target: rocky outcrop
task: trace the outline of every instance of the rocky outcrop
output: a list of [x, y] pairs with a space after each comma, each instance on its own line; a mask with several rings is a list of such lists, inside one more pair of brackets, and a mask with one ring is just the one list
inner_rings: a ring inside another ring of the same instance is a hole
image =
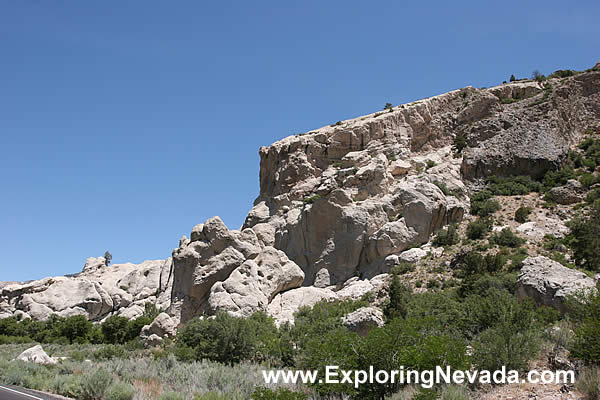
[[172, 319], [169, 315], [163, 312], [158, 315], [151, 324], [143, 327], [140, 334], [142, 340], [147, 347], [151, 347], [159, 345], [163, 340], [165, 338], [174, 338], [177, 331], [177, 322]]
[[570, 179], [564, 186], [555, 187], [550, 190], [550, 195], [553, 201], [559, 204], [566, 205], [577, 203], [582, 201], [584, 196], [583, 195], [584, 188], [580, 182], [574, 179]]
[[22, 352], [16, 359], [26, 362], [45, 365], [54, 365], [58, 363], [57, 359], [49, 356], [43, 349], [41, 345], [37, 345]]
[[502, 85], [487, 90], [501, 97], [516, 101], [496, 109], [493, 116], [476, 121], [467, 126], [458, 127], [458, 131], [468, 140], [469, 147], [463, 151], [462, 174], [467, 179], [483, 178], [487, 176], [528, 175], [539, 178], [549, 169], [556, 169], [566, 160], [570, 146], [580, 138], [584, 130], [600, 118], [600, 110], [598, 106], [600, 99], [600, 74], [591, 72], [564, 79], [551, 79], [541, 84], [534, 82], [526, 83], [530, 89], [524, 87], [525, 83], [519, 82]]
[[374, 307], [362, 307], [351, 313], [344, 316], [342, 322], [345, 327], [361, 336], [366, 336], [372, 328], [381, 327], [385, 325], [384, 317], [382, 311]]
[[281, 251], [269, 246], [264, 248], [256, 258], [246, 261], [238, 268], [223, 282], [218, 282], [212, 287], [208, 302], [209, 309], [213, 312], [220, 311], [226, 311], [233, 315], [247, 317], [258, 311], [266, 311], [267, 306], [274, 296], [283, 291], [299, 287], [304, 279], [304, 274], [300, 267], [288, 259], [286, 255]]
[[169, 306], [172, 279], [170, 279], [172, 263], [171, 259], [147, 261], [140, 264], [116, 264], [106, 267], [102, 257], [88, 259], [82, 273], [70, 276], [57, 277], [22, 283], [16, 283], [4, 286], [0, 291], [0, 312], [7, 316], [19, 314], [20, 317], [30, 317], [44, 321], [51, 313], [65, 317], [82, 314], [92, 321], [99, 321], [111, 315], [123, 315], [133, 319], [143, 314], [145, 303], [150, 302], [165, 310]]
[[579, 271], [565, 267], [559, 263], [543, 256], [529, 257], [524, 260], [517, 284], [517, 295], [523, 297], [531, 297], [539, 304], [551, 306], [561, 311], [566, 311], [565, 306], [565, 302], [568, 297], [586, 291], [595, 289], [595, 282], [585, 274]]
[[[460, 221], [469, 209], [469, 194], [479, 179], [491, 175], [529, 175], [537, 178], [564, 162], [570, 146], [580, 138], [584, 130], [600, 119], [600, 72], [590, 72], [544, 82], [520, 81], [488, 89], [465, 88], [283, 139], [260, 150], [260, 193], [240, 230], [230, 230], [217, 216], [195, 226], [188, 237], [183, 235], [170, 260], [103, 266], [103, 258], [89, 258], [82, 274], [70, 277], [49, 278], [23, 284], [0, 284], [0, 316], [22, 313], [24, 317], [45, 318], [51, 313], [62, 315], [83, 314], [96, 321], [115, 314], [134, 318], [142, 313], [146, 300], [168, 310], [174, 324], [184, 323], [194, 317], [224, 311], [244, 317], [262, 309], [277, 319], [277, 323], [292, 322], [294, 311], [319, 301], [347, 298], [359, 299], [370, 292], [377, 292], [386, 286], [387, 272], [400, 262], [417, 262], [427, 254], [438, 257], [444, 250], [425, 245], [444, 225]], [[523, 275], [521, 292], [537, 294], [547, 301], [552, 290], [529, 275]], [[556, 226], [539, 218], [517, 228], [533, 239]], [[554, 194], [568, 203], [574, 199], [567, 188], [557, 188]], [[155, 342], [162, 336], [148, 328], [147, 340]], [[465, 138], [461, 151], [454, 146], [457, 138]]]

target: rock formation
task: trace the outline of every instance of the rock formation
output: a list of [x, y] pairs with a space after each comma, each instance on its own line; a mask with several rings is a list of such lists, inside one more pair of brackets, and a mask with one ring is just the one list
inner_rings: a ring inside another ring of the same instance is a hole
[[528, 257], [523, 263], [517, 284], [517, 295], [523, 297], [530, 297], [540, 304], [554, 307], [562, 311], [566, 311], [565, 306], [565, 302], [569, 296], [577, 295], [579, 293], [595, 289], [595, 281], [582, 272], [572, 269], [566, 267], [557, 262], [542, 256]]
[[16, 359], [21, 361], [45, 365], [54, 365], [58, 363], [57, 359], [49, 356], [43, 349], [41, 345], [37, 345], [22, 352]]
[[44, 320], [51, 314], [62, 316], [83, 315], [93, 321], [100, 321], [111, 315], [120, 315], [134, 319], [142, 314], [146, 302], [150, 302], [163, 309], [169, 308], [170, 302], [172, 279], [171, 275], [172, 259], [147, 261], [140, 264], [116, 264], [105, 267], [103, 257], [87, 259], [83, 272], [72, 276], [56, 277], [22, 283], [11, 283], [0, 288], [0, 316], [6, 317], [17, 314], [21, 317]]
[[[21, 284], [0, 284], [0, 317], [24, 312], [23, 316], [44, 319], [52, 312], [62, 315], [83, 314], [96, 321], [114, 314], [135, 317], [141, 313], [148, 300], [167, 310], [176, 325], [197, 316], [223, 311], [244, 317], [262, 309], [281, 322], [291, 321], [297, 308], [325, 299], [359, 298], [366, 293], [380, 291], [387, 284], [386, 273], [399, 262], [416, 262], [433, 250], [427, 245], [433, 233], [449, 223], [459, 222], [469, 210], [469, 195], [481, 178], [491, 175], [519, 175], [542, 176], [547, 170], [559, 167], [586, 128], [600, 119], [600, 72], [591, 71], [562, 79], [550, 79], [544, 82], [520, 81], [482, 90], [469, 87], [286, 138], [260, 150], [260, 193], [240, 230], [231, 230], [216, 216], [194, 227], [189, 237], [182, 237], [170, 260], [103, 266], [103, 258], [89, 259], [83, 273], [70, 277], [49, 278]], [[543, 284], [527, 273], [522, 278], [522, 291], [541, 293]], [[533, 237], [547, 228], [532, 222], [519, 228]], [[557, 191], [556, 196], [572, 202], [572, 187]], [[161, 336], [148, 327], [147, 336]], [[525, 270], [534, 272], [532, 259]]]

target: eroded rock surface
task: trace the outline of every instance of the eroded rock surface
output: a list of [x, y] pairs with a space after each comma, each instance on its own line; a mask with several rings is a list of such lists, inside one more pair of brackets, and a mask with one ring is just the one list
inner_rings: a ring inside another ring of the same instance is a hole
[[562, 311], [566, 311], [565, 306], [565, 302], [568, 297], [583, 292], [596, 289], [594, 280], [582, 272], [568, 268], [555, 261], [543, 256], [529, 257], [524, 260], [518, 280], [517, 285], [517, 296], [530, 297], [540, 304], [554, 307]]

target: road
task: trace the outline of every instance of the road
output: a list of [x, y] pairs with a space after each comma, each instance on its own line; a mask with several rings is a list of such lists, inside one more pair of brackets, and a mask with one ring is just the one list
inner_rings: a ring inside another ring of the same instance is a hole
[[34, 392], [24, 389], [12, 386], [0, 385], [0, 400], [49, 400], [56, 399], [56, 397], [47, 396]]

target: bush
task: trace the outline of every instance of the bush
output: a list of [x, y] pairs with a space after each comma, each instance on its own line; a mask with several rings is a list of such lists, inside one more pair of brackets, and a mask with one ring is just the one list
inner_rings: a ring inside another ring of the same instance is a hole
[[466, 230], [466, 234], [468, 238], [474, 240], [483, 239], [486, 235], [491, 229], [491, 221], [487, 219], [483, 218], [478, 218], [478, 219], [469, 223]]
[[541, 339], [538, 326], [533, 308], [527, 304], [521, 304], [511, 294], [504, 292], [492, 291], [489, 296], [482, 298], [476, 297], [472, 299], [473, 314], [472, 313], [475, 330], [481, 329], [482, 331], [473, 342], [473, 362], [479, 369], [498, 370], [504, 366], [508, 369], [525, 370], [529, 361], [535, 357], [541, 347]]
[[514, 294], [518, 277], [518, 273], [508, 273], [504, 274], [496, 275], [493, 276], [489, 274], [477, 275], [472, 275], [468, 276], [463, 279], [459, 288], [458, 289], [458, 296], [465, 297], [472, 295], [476, 295], [485, 296], [491, 289], [504, 290], [510, 293]]
[[407, 313], [408, 304], [412, 294], [412, 290], [401, 283], [399, 277], [394, 274], [390, 285], [389, 294], [389, 299], [384, 308], [384, 314], [387, 320], [391, 320], [395, 318], [404, 318]]
[[529, 216], [533, 210], [529, 207], [523, 206], [521, 207], [520, 207], [516, 210], [514, 220], [520, 223], [525, 223], [529, 220]]
[[460, 240], [457, 227], [454, 223], [445, 228], [440, 230], [433, 241], [434, 246], [451, 246], [457, 244]]
[[564, 168], [559, 170], [546, 172], [543, 179], [543, 184], [546, 189], [549, 189], [566, 184], [569, 179], [574, 179], [576, 176], [574, 170], [571, 168]]
[[542, 189], [542, 184], [534, 180], [529, 176], [519, 176], [501, 177], [491, 176], [486, 179], [487, 185], [487, 190], [494, 195], [502, 195], [506, 196], [523, 195], [533, 192], [540, 192]]
[[195, 396], [193, 400], [229, 400], [232, 398], [228, 396], [217, 392], [212, 391], [203, 394], [199, 396]]
[[115, 315], [108, 318], [102, 323], [101, 327], [102, 333], [106, 343], [117, 344], [123, 344], [127, 342], [129, 338], [128, 333], [128, 327], [129, 319], [125, 317]]
[[56, 375], [48, 385], [48, 391], [63, 396], [71, 398], [80, 398], [82, 395], [82, 379], [80, 375]]
[[105, 345], [98, 349], [99, 350], [94, 351], [92, 355], [95, 360], [109, 360], [115, 358], [121, 358], [128, 355], [125, 351], [122, 346], [114, 345]]
[[[462, 340], [446, 335], [431, 334], [433, 325], [429, 319], [395, 319], [384, 327], [372, 329], [365, 338], [339, 328], [320, 339], [314, 338], [309, 342], [301, 365], [303, 369], [318, 370], [320, 375], [324, 374], [324, 365], [336, 365], [345, 370], [368, 370], [371, 365], [376, 370], [385, 370], [390, 371], [403, 367], [417, 370], [434, 369], [436, 365], [449, 366], [453, 368], [468, 368], [468, 360], [466, 354], [466, 343]], [[380, 399], [399, 390], [400, 386], [398, 382], [389, 382], [385, 384], [366, 383], [356, 388], [351, 384], [342, 383], [336, 384], [327, 384], [315, 383], [315, 388], [323, 397], [343, 393], [362, 399]]]
[[500, 246], [511, 247], [513, 248], [518, 247], [524, 243], [525, 243], [525, 240], [521, 238], [514, 234], [510, 228], [505, 228], [499, 233], [495, 233], [490, 240], [490, 242]]
[[596, 367], [590, 367], [583, 370], [579, 376], [576, 383], [576, 388], [584, 395], [587, 400], [600, 400], [600, 368]]
[[462, 386], [452, 385], [448, 385], [443, 388], [440, 395], [439, 400], [469, 400], [470, 398], [468, 390]]
[[344, 316], [356, 310], [369, 304], [365, 301], [342, 300], [344, 301], [322, 301], [317, 303], [312, 307], [301, 307], [295, 314], [295, 321], [291, 331], [292, 336], [300, 349], [303, 349], [307, 342], [314, 338], [322, 338], [329, 332], [343, 327], [341, 319]]
[[480, 216], [485, 217], [493, 214], [501, 208], [499, 203], [496, 200], [492, 199], [492, 194], [489, 190], [486, 190], [475, 193], [471, 198], [471, 214]]
[[[217, 313], [214, 319], [203, 319], [195, 318], [190, 321], [177, 333], [177, 347], [183, 347], [185, 351], [176, 353], [182, 359], [182, 354], [186, 354], [194, 360], [201, 360], [205, 359], [230, 364], [238, 363], [245, 360], [254, 360], [258, 355], [258, 335], [257, 331], [258, 325], [249, 319], [234, 317], [226, 313]], [[269, 321], [273, 332], [277, 331], [271, 318]]]
[[132, 400], [135, 395], [135, 388], [131, 385], [127, 383], [121, 382], [116, 382], [109, 386], [106, 392], [104, 399], [107, 400]]
[[182, 394], [175, 392], [164, 392], [159, 398], [158, 400], [185, 400], [185, 398]]
[[304, 393], [294, 392], [286, 388], [277, 388], [275, 391], [265, 387], [259, 387], [252, 393], [251, 398], [253, 400], [307, 400], [308, 396]]
[[500, 271], [503, 266], [505, 265], [507, 260], [505, 255], [499, 252], [494, 254], [491, 253], [483, 255], [477, 251], [469, 251], [469, 252], [458, 254], [452, 262], [453, 268], [460, 270], [457, 276], [462, 277], [474, 276], [478, 274], [493, 273]]
[[112, 375], [104, 369], [98, 369], [90, 375], [86, 376], [86, 378], [82, 380], [82, 392], [81, 396], [83, 400], [100, 400], [104, 399], [105, 394], [113, 379]]
[[467, 147], [467, 141], [466, 137], [462, 134], [457, 134], [454, 139], [453, 142], [453, 150], [457, 153], [455, 154], [460, 154], [463, 150], [463, 149]]
[[571, 230], [569, 245], [573, 249], [576, 265], [582, 268], [592, 271], [600, 271], [600, 205], [594, 204], [589, 215], [573, 219], [568, 225]]
[[575, 331], [575, 335], [572, 346], [571, 351], [572, 356], [590, 363], [600, 364], [600, 294], [597, 292], [591, 292], [581, 297], [577, 309], [573, 309], [575, 304], [571, 304], [571, 316], [577, 321], [581, 321]]

